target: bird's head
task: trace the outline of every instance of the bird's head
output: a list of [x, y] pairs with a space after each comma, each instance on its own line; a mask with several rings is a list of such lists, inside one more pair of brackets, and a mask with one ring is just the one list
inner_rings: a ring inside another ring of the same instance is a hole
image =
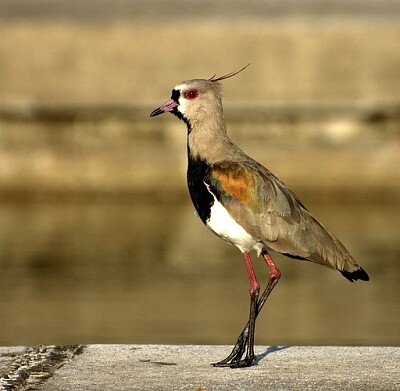
[[226, 75], [218, 77], [214, 76], [209, 79], [195, 79], [184, 81], [178, 84], [173, 88], [170, 100], [155, 110], [150, 115], [151, 117], [159, 115], [165, 112], [170, 112], [187, 123], [189, 127], [194, 125], [199, 122], [214, 116], [222, 116], [221, 87], [219, 81], [226, 79], [235, 75], [247, 68], [248, 65], [238, 71], [230, 73]]

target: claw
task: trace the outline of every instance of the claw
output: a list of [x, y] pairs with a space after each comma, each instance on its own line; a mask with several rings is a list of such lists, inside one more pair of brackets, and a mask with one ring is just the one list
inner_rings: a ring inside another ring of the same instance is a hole
[[232, 362], [230, 365], [231, 368], [241, 368], [248, 367], [252, 365], [256, 358], [257, 357], [253, 356], [251, 357], [247, 357], [244, 359], [236, 362]]
[[246, 358], [242, 359], [247, 347], [248, 343], [248, 324], [246, 326], [240, 335], [231, 353], [224, 359], [216, 363], [211, 364], [215, 367], [227, 367], [236, 368], [250, 366], [255, 359], [255, 356], [251, 357], [246, 356]]
[[242, 357], [240, 356], [236, 356], [227, 362], [226, 359], [219, 362], [211, 364], [215, 367], [224, 367], [237, 368], [241, 368], [248, 367], [252, 365], [256, 359], [256, 355], [248, 357], [247, 356], [243, 359], [239, 359]]

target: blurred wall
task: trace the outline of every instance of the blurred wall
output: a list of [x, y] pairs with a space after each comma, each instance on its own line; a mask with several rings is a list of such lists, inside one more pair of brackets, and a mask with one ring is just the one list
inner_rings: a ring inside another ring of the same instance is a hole
[[108, 104], [147, 103], [168, 97], [170, 89], [179, 81], [195, 77], [206, 78], [235, 70], [250, 62], [252, 66], [238, 78], [224, 82], [227, 100], [250, 103], [263, 102], [304, 102], [370, 101], [375, 102], [399, 100], [400, 82], [400, 24], [370, 20], [353, 22], [348, 20], [312, 21], [297, 20], [283, 21], [256, 20], [224, 21], [188, 19], [175, 21], [156, 18], [151, 21], [116, 21], [97, 23], [43, 20], [8, 21], [0, 26], [0, 103], [16, 102]]
[[[360, 0], [326, 2], [324, 8], [319, 1], [248, 1], [245, 6], [237, 1], [208, 2], [180, 1], [118, 1], [114, 3], [86, 1], [73, 5], [66, 1], [33, 3], [26, 0], [3, 1], [0, 28], [0, 163], [3, 169], [0, 175], [1, 194], [78, 193], [123, 193], [152, 191], [165, 176], [164, 167], [178, 167], [177, 175], [172, 174], [169, 183], [172, 188], [180, 188], [185, 165], [184, 126], [170, 117], [148, 119], [149, 111], [169, 98], [171, 88], [181, 80], [231, 72], [250, 62], [251, 66], [239, 76], [224, 82], [226, 115], [232, 135], [244, 148], [296, 186], [307, 182], [330, 190], [341, 184], [363, 192], [372, 185], [378, 194], [386, 187], [397, 197], [399, 193], [398, 167], [400, 151], [400, 6], [392, 1], [373, 2]], [[331, 170], [334, 180], [326, 181], [326, 170]]]

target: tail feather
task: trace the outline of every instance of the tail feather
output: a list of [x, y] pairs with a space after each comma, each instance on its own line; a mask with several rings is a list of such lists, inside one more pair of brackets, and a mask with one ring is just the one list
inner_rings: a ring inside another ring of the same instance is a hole
[[340, 271], [342, 275], [346, 278], [351, 282], [357, 281], [358, 280], [369, 281], [369, 277], [366, 271], [360, 267], [360, 268], [353, 272], [344, 271]]

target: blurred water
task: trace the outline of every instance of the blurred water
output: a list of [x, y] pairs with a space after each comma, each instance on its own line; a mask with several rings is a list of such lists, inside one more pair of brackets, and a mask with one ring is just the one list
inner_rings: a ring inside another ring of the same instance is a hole
[[[240, 253], [208, 232], [194, 215], [189, 201], [175, 203], [133, 202], [38, 203], [0, 204], [0, 345], [96, 343], [195, 343], [229, 344], [234, 342], [248, 315], [248, 280]], [[400, 271], [400, 254], [399, 205], [308, 205], [310, 209], [341, 238], [371, 277], [371, 282], [351, 284], [338, 273], [310, 263], [295, 261], [272, 254], [282, 271], [282, 278], [257, 322], [256, 343], [271, 344], [344, 344], [398, 345], [400, 341], [399, 281]], [[268, 271], [261, 260], [255, 260], [260, 283], [265, 284]]]

